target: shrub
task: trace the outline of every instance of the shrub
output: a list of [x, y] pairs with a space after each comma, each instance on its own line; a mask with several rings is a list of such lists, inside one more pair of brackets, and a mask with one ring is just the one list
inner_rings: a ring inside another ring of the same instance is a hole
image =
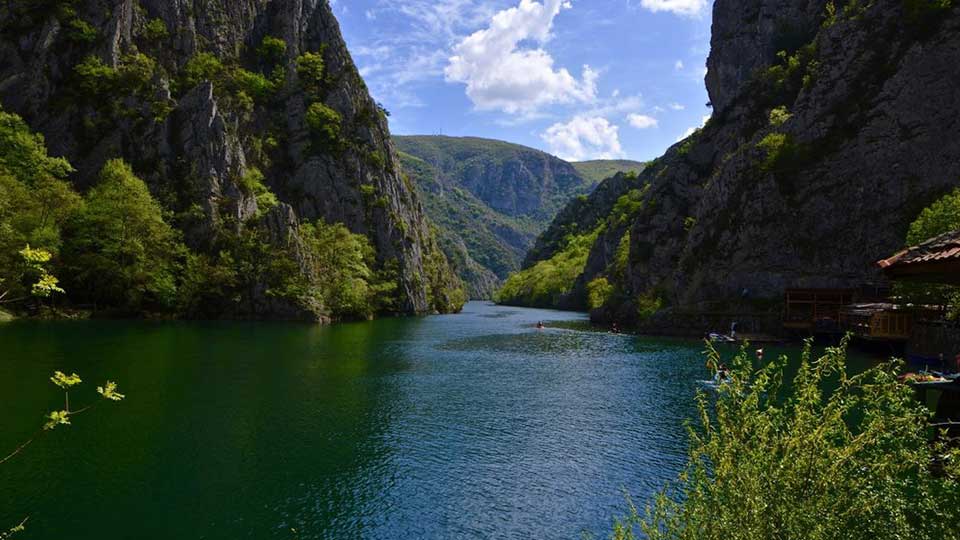
[[[931, 414], [915, 399], [913, 390], [897, 381], [898, 363], [887, 363], [853, 376], [847, 373], [845, 339], [840, 347], [830, 348], [817, 360], [812, 359], [811, 343], [807, 343], [791, 386], [784, 385], [787, 357], [756, 368], [745, 349], [734, 357], [729, 380], [718, 388], [715, 403], [699, 393], [696, 425], [689, 427], [688, 463], [673, 491], [663, 491], [641, 517], [634, 507], [627, 518], [618, 522], [613, 536], [615, 540], [633, 539], [638, 531], [651, 540], [792, 539], [822, 540], [845, 539], [905, 539], [926, 540], [956, 538], [956, 524], [960, 522], [960, 452], [929, 440], [927, 422]], [[715, 369], [722, 360], [718, 351], [708, 348], [708, 365]]]
[[769, 122], [771, 126], [779, 127], [786, 123], [792, 116], [784, 105], [771, 110], [769, 116]]
[[591, 310], [598, 309], [606, 304], [614, 292], [614, 288], [604, 276], [593, 280], [587, 285], [587, 305]]
[[767, 135], [757, 144], [757, 148], [761, 150], [765, 153], [765, 157], [759, 166], [763, 172], [773, 172], [785, 165], [793, 153], [794, 145], [790, 136], [782, 133], [773, 132]]
[[188, 61], [184, 68], [184, 74], [186, 86], [191, 88], [206, 80], [215, 81], [220, 80], [224, 72], [224, 67], [222, 63], [215, 55], [206, 52], [202, 52], [197, 54]]
[[317, 102], [310, 105], [306, 113], [305, 120], [307, 126], [316, 140], [328, 145], [332, 145], [339, 141], [341, 130], [341, 116], [334, 110], [321, 103]]
[[65, 22], [68, 29], [67, 35], [71, 40], [84, 43], [92, 43], [97, 40], [99, 33], [94, 27], [79, 17], [74, 17]]
[[118, 83], [119, 77], [119, 72], [111, 66], [107, 66], [99, 57], [91, 55], [86, 57], [83, 61], [74, 68], [74, 73], [77, 79], [77, 84], [83, 96], [88, 97], [100, 97], [111, 94]]
[[296, 70], [301, 83], [307, 91], [317, 95], [322, 87], [325, 67], [323, 58], [321, 54], [307, 52], [296, 59]]
[[661, 298], [655, 294], [648, 292], [637, 297], [635, 302], [638, 321], [642, 322], [648, 319], [660, 311], [663, 306], [663, 302]]
[[145, 26], [144, 34], [147, 39], [151, 41], [160, 41], [164, 40], [170, 35], [165, 21], [161, 18], [153, 18]]
[[258, 207], [258, 216], [261, 216], [279, 204], [279, 201], [276, 196], [264, 183], [265, 178], [261, 171], [255, 167], [251, 167], [241, 178], [237, 185], [245, 195], [255, 197]]
[[261, 43], [257, 50], [258, 55], [264, 60], [268, 62], [274, 63], [282, 61], [287, 52], [287, 43], [282, 39], [272, 36], [266, 36]]

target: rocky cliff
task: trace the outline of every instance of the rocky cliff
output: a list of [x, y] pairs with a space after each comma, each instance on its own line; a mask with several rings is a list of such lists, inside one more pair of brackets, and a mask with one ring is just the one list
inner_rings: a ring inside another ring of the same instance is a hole
[[[172, 216], [190, 248], [215, 252], [222, 237], [251, 227], [263, 230], [273, 243], [283, 245], [305, 272], [309, 261], [302, 260], [291, 240], [301, 223], [319, 219], [343, 223], [352, 231], [370, 238], [381, 266], [396, 273], [398, 296], [394, 309], [405, 314], [456, 309], [458, 281], [441, 253], [413, 186], [404, 181], [391, 143], [385, 113], [370, 96], [345, 46], [328, 0], [13, 0], [0, 7], [0, 98], [4, 107], [23, 116], [32, 128], [45, 135], [51, 154], [67, 157], [78, 170], [74, 182], [82, 188], [91, 184], [103, 163], [114, 156], [128, 160]], [[258, 288], [240, 306], [224, 307], [222, 316], [319, 318], [323, 307], [279, 301]], [[265, 189], [279, 198], [279, 204], [264, 204]]]
[[[708, 311], [720, 307], [742, 311], [770, 309], [789, 287], [854, 287], [883, 280], [872, 263], [902, 247], [908, 225], [924, 207], [960, 184], [960, 10], [949, 2], [902, 0], [838, 3], [801, 0], [717, 0], [714, 6], [712, 47], [706, 80], [715, 115], [703, 129], [673, 147], [638, 177], [642, 202], [633, 207], [627, 232], [629, 251], [625, 272], [617, 273], [613, 258], [624, 232], [607, 226], [598, 236], [577, 287], [581, 295], [589, 282], [604, 276], [616, 285], [594, 317], [636, 321], [646, 318], [654, 305], [670, 311]], [[539, 243], [527, 265], [550, 256], [559, 232], [596, 226], [577, 222], [584, 215], [603, 214], [613, 196], [637, 187], [608, 180], [607, 195], [592, 210], [568, 208]], [[643, 322], [656, 329], [657, 316]]]

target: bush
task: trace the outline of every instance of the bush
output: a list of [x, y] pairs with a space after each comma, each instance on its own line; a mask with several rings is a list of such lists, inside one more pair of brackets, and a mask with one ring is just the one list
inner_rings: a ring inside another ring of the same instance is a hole
[[614, 288], [604, 276], [593, 280], [587, 285], [587, 305], [592, 310], [601, 308], [606, 304], [614, 292]]
[[73, 69], [77, 79], [79, 88], [83, 96], [88, 98], [99, 97], [112, 94], [119, 80], [119, 72], [111, 66], [107, 66], [99, 57], [91, 55], [86, 58]]
[[257, 50], [258, 55], [264, 60], [271, 63], [276, 63], [282, 61], [286, 55], [287, 45], [285, 41], [279, 38], [272, 36], [266, 36], [263, 40]]
[[242, 192], [246, 195], [255, 197], [258, 205], [258, 215], [259, 217], [278, 205], [279, 201], [274, 193], [273, 194], [264, 183], [265, 177], [259, 169], [252, 167], [242, 176], [238, 184]]
[[296, 69], [301, 85], [309, 92], [315, 95], [319, 95], [323, 82], [325, 67], [322, 55], [308, 52], [297, 58], [296, 63]]
[[194, 87], [206, 80], [213, 82], [219, 81], [222, 77], [224, 73], [224, 67], [222, 63], [215, 55], [206, 52], [202, 52], [197, 54], [188, 61], [184, 68], [184, 75], [187, 88]]
[[782, 133], [774, 132], [767, 135], [757, 144], [757, 148], [761, 150], [765, 153], [765, 157], [760, 164], [760, 170], [767, 173], [776, 172], [795, 164], [799, 154], [799, 150], [797, 146], [793, 141], [791, 136]]
[[[912, 388], [897, 382], [898, 363], [887, 363], [851, 377], [846, 370], [846, 339], [840, 347], [829, 349], [815, 362], [808, 341], [791, 386], [783, 386], [786, 356], [756, 369], [745, 349], [735, 356], [729, 381], [719, 387], [715, 405], [703, 394], [698, 395], [698, 425], [690, 427], [688, 463], [673, 491], [663, 491], [641, 517], [634, 507], [627, 518], [619, 521], [612, 538], [619, 540], [634, 539], [638, 530], [651, 540], [758, 540], [779, 539], [832, 540], [938, 539], [957, 538], [956, 526], [960, 521], [960, 452], [930, 441], [927, 424], [930, 414], [916, 400]], [[719, 352], [708, 349], [708, 364], [715, 369], [721, 361]]]
[[341, 130], [341, 116], [334, 110], [319, 102], [310, 105], [306, 113], [305, 120], [307, 126], [316, 140], [327, 145], [333, 145], [339, 141]]
[[780, 106], [772, 109], [769, 115], [769, 122], [771, 126], [778, 127], [782, 126], [785, 123], [792, 117], [785, 106]]
[[164, 20], [159, 18], [152, 19], [146, 24], [144, 34], [147, 39], [151, 41], [160, 41], [164, 40], [170, 35], [166, 24]]

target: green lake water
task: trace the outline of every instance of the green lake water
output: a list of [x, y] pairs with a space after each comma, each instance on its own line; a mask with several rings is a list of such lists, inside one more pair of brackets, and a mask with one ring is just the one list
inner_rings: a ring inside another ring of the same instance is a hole
[[[624, 491], [641, 504], [679, 472], [685, 457], [684, 420], [693, 416], [698, 380], [708, 378], [699, 342], [624, 336], [588, 331], [583, 314], [500, 307], [473, 302], [461, 314], [320, 327], [294, 324], [93, 321], [85, 322], [16, 322], [0, 325], [0, 454], [5, 454], [31, 435], [62, 400], [48, 379], [54, 369], [79, 373], [85, 383], [70, 396], [75, 409], [94, 400], [96, 384], [115, 379], [129, 398], [119, 404], [105, 404], [74, 418], [74, 423], [43, 436], [0, 469], [0, 530], [31, 516], [24, 539], [357, 539], [579, 538], [584, 530], [606, 538], [613, 516], [625, 510]], [[537, 320], [555, 321], [559, 327], [535, 330]]]

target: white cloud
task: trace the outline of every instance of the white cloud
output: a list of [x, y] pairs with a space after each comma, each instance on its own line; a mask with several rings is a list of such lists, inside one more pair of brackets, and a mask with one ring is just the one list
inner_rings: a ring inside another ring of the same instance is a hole
[[[476, 32], [465, 38], [455, 46], [444, 73], [447, 81], [466, 84], [466, 94], [479, 110], [501, 110], [508, 113], [529, 112], [550, 104], [579, 102], [590, 103], [596, 100], [598, 73], [585, 64], [582, 69], [582, 78], [578, 81], [566, 68], [554, 69], [554, 59], [542, 47], [549, 39], [554, 18], [564, 9], [570, 8], [571, 4], [564, 0], [544, 0], [543, 4], [531, 0], [520, 0], [519, 6], [496, 12], [487, 28]], [[537, 48], [519, 48], [524, 41], [539, 44]]]
[[637, 129], [645, 129], [658, 127], [658, 123], [657, 119], [646, 115], [634, 113], [627, 116], [630, 125]]
[[580, 161], [590, 159], [610, 159], [623, 157], [624, 155], [619, 139], [619, 127], [610, 123], [607, 119], [600, 117], [578, 116], [566, 123], [557, 123], [547, 129], [540, 137], [548, 144], [552, 153], [568, 161]]
[[682, 141], [695, 133], [699, 129], [705, 126], [710, 119], [712, 115], [707, 115], [702, 117], [702, 121], [699, 126], [695, 126], [688, 128], [684, 134], [679, 137], [676, 142]]
[[684, 69], [684, 64], [682, 60], [677, 60], [674, 66], [675, 70], [680, 71]]
[[674, 103], [669, 104], [668, 107], [672, 110], [676, 111], [680, 111], [685, 110], [685, 106], [679, 103], [674, 102]]
[[641, 6], [653, 12], [671, 12], [679, 15], [690, 16], [695, 16], [700, 14], [707, 5], [707, 0], [641, 0]]

